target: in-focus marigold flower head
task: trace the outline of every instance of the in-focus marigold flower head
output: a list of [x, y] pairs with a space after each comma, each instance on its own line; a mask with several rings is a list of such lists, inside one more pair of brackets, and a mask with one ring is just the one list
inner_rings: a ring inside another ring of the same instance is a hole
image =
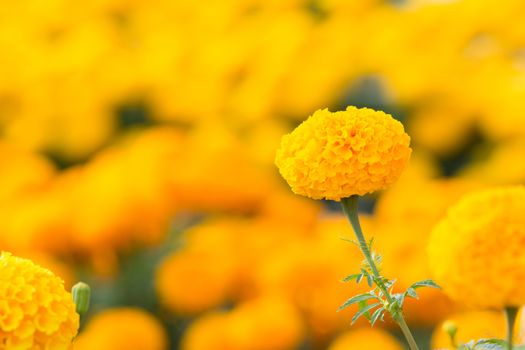
[[525, 204], [525, 186], [511, 186], [494, 188], [473, 193], [466, 196], [450, 209], [447, 216], [434, 228], [429, 241], [428, 250], [430, 267], [435, 279], [449, 296], [465, 305], [486, 308], [502, 308], [508, 306], [519, 306], [525, 304], [525, 290], [521, 282], [525, 279]]
[[0, 256], [0, 344], [0, 348], [11, 349], [43, 349], [64, 350], [69, 349], [73, 338], [77, 333], [79, 321], [71, 295], [64, 288], [62, 280], [50, 271], [36, 265], [29, 260], [16, 257], [3, 251]]
[[275, 162], [281, 174], [295, 193], [316, 199], [325, 199], [338, 200], [354, 195], [362, 195], [383, 189], [397, 180], [411, 156], [410, 138], [405, 132], [402, 124], [384, 112], [365, 108], [358, 108], [350, 106], [345, 111], [331, 112], [327, 109], [319, 110], [289, 134], [283, 137]]

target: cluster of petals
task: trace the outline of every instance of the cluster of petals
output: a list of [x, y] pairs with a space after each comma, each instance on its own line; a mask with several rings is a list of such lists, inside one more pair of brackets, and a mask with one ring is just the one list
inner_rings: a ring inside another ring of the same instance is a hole
[[411, 154], [410, 138], [405, 132], [402, 124], [384, 112], [365, 108], [348, 107], [345, 111], [331, 112], [326, 109], [317, 111], [288, 135], [283, 136], [275, 161], [281, 174], [295, 193], [315, 199], [339, 200], [354, 195], [362, 195], [383, 189], [397, 180], [407, 164]]
[[41, 349], [65, 350], [70, 348], [72, 340], [77, 333], [79, 325], [79, 318], [75, 310], [75, 306], [70, 293], [66, 292], [63, 285], [63, 281], [48, 270], [38, 266], [29, 260], [16, 257], [4, 252], [0, 257], [0, 349], [34, 350]]

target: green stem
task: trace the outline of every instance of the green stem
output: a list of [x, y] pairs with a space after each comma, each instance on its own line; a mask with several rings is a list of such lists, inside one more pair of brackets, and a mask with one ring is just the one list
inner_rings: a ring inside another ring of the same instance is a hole
[[518, 312], [519, 309], [516, 307], [506, 307], [505, 310], [506, 319], [507, 323], [507, 336], [506, 338], [509, 350], [513, 350], [513, 336], [514, 326]]
[[[359, 247], [363, 254], [371, 270], [376, 285], [383, 294], [390, 305], [393, 305], [395, 301], [384, 284], [366, 241], [359, 222], [358, 213], [358, 202], [359, 196], [354, 195], [347, 198], [341, 199], [341, 202], [343, 210], [353, 228]], [[392, 317], [400, 327], [409, 345], [411, 350], [419, 350], [414, 338], [402, 314], [402, 310], [393, 314], [391, 313]]]

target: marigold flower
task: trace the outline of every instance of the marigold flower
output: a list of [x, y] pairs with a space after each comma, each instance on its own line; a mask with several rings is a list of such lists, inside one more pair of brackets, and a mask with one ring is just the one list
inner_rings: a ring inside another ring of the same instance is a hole
[[402, 124], [383, 112], [365, 108], [348, 107], [345, 111], [331, 112], [326, 109], [317, 111], [288, 135], [283, 137], [275, 162], [281, 174], [295, 193], [316, 199], [325, 199], [338, 200], [355, 195], [361, 195], [383, 189], [396, 180], [408, 162], [411, 153], [409, 136], [405, 133]]
[[48, 270], [36, 265], [29, 260], [16, 257], [3, 251], [0, 257], [0, 343], [7, 349], [43, 349], [64, 350], [69, 349], [73, 338], [77, 333], [79, 321], [71, 295], [64, 289], [63, 281]]
[[442, 286], [445, 292], [454, 299], [467, 305], [490, 308], [502, 308], [506, 306], [519, 306], [525, 304], [525, 293], [522, 282], [525, 278], [525, 253], [524, 249], [525, 235], [525, 186], [514, 186], [484, 190], [467, 195], [448, 211], [448, 215], [433, 229], [428, 246], [430, 268], [438, 284]]

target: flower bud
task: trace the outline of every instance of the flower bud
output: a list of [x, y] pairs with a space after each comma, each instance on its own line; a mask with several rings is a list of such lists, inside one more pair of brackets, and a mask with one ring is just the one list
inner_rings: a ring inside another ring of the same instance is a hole
[[91, 291], [90, 287], [86, 283], [80, 282], [73, 286], [72, 290], [72, 294], [74, 302], [76, 306], [76, 311], [81, 317], [87, 312], [89, 308]]
[[452, 321], [445, 321], [442, 326], [442, 330], [448, 334], [450, 338], [450, 339], [454, 340], [455, 337], [458, 329], [457, 325]]

